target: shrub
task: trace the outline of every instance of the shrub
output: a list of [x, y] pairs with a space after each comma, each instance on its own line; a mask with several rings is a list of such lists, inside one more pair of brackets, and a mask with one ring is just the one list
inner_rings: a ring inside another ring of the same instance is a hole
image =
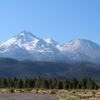
[[95, 91], [92, 91], [92, 94], [95, 94]]
[[55, 91], [51, 91], [51, 94], [55, 94]]
[[14, 89], [12, 88], [10, 89], [9, 90], [10, 93], [14, 93]]

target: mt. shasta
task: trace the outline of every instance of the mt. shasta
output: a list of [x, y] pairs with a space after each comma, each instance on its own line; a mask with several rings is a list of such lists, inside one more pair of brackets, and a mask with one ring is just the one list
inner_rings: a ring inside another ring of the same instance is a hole
[[7, 57], [16, 59], [21, 60], [26, 60], [41, 61], [58, 62], [58, 61], [62, 62], [73, 61], [86, 61], [99, 62], [100, 58], [100, 46], [97, 44], [89, 40], [81, 39], [76, 39], [72, 40], [69, 42], [64, 44], [60, 44], [53, 40], [54, 39], [48, 38], [44, 38], [42, 39], [35, 36], [30, 32], [24, 31], [23, 31], [19, 33], [12, 38], [3, 43], [0, 44], [0, 57]]

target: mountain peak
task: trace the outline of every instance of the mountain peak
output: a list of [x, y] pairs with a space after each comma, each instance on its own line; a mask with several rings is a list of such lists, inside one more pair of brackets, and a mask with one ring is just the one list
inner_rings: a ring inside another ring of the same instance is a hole
[[24, 30], [20, 32], [19, 35], [23, 35], [23, 36], [27, 34], [28, 34], [30, 33], [25, 30]]
[[24, 30], [19, 33], [28, 33], [26, 32], [28, 31]]
[[30, 32], [28, 32], [24, 30], [25, 31], [22, 31], [19, 33], [15, 35], [15, 36], [3, 43], [0, 45], [3, 46], [8, 47], [12, 45], [16, 45], [21, 46], [22, 44], [26, 44], [32, 42], [32, 41], [36, 42], [40, 39], [34, 35]]
[[30, 32], [29, 32], [25, 30], [24, 30], [22, 31], [16, 35], [15, 34], [15, 38], [17, 36], [25, 36], [23, 37], [27, 36], [25, 37], [30, 36], [37, 38], [39, 37], [37, 37]]
[[89, 40], [85, 39], [74, 39], [69, 42], [64, 44], [66, 44], [78, 46], [85, 46], [83, 47], [87, 46], [91, 45], [89, 46], [93, 45], [91, 46], [95, 45], [99, 46], [99, 45]]
[[87, 60], [87, 61], [92, 58], [96, 58], [95, 59], [99, 56], [100, 56], [100, 46], [97, 44], [89, 40], [83, 39], [74, 39], [69, 42], [62, 45], [61, 48], [62, 51], [66, 52], [67, 57], [69, 55], [70, 58], [74, 59], [83, 60]]
[[88, 42], [90, 41], [86, 39], [73, 39], [69, 42], [72, 43], [72, 42], [77, 43], [82, 43], [87, 41]]
[[14, 36], [13, 39], [14, 37], [17, 41], [21, 41], [22, 44], [33, 41], [39, 39], [39, 38], [34, 35], [30, 32], [28, 32], [25, 30], [23, 31], [22, 31]]

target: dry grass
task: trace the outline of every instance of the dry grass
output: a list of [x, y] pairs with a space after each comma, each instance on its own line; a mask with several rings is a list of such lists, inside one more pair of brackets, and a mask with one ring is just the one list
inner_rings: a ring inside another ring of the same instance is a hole
[[24, 89], [16, 89], [12, 88], [9, 88], [5, 89], [0, 89], [0, 93], [33, 93], [46, 94], [57, 94], [58, 92], [58, 90], [56, 89], [32, 89], [28, 88]]
[[60, 99], [61, 100], [100, 100], [100, 90], [84, 90], [80, 89], [74, 90], [64, 90], [50, 89], [47, 90], [45, 89], [38, 90], [40, 89], [27, 89], [29, 88], [25, 89], [15, 89], [12, 88], [8, 89], [0, 89], [0, 93], [32, 93], [47, 94], [56, 94]]
[[63, 89], [63, 92], [59, 91], [62, 93], [59, 93], [60, 100], [100, 100], [100, 90], [68, 90], [64, 91]]

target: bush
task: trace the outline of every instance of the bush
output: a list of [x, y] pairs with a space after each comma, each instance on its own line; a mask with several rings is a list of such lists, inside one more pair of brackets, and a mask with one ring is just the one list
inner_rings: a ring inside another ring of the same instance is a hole
[[9, 90], [10, 93], [14, 93], [14, 89], [12, 88], [10, 89]]
[[51, 94], [55, 94], [55, 91], [51, 91]]
[[32, 91], [32, 89], [30, 88], [26, 88], [25, 91]]
[[92, 94], [95, 94], [95, 91], [92, 91]]

